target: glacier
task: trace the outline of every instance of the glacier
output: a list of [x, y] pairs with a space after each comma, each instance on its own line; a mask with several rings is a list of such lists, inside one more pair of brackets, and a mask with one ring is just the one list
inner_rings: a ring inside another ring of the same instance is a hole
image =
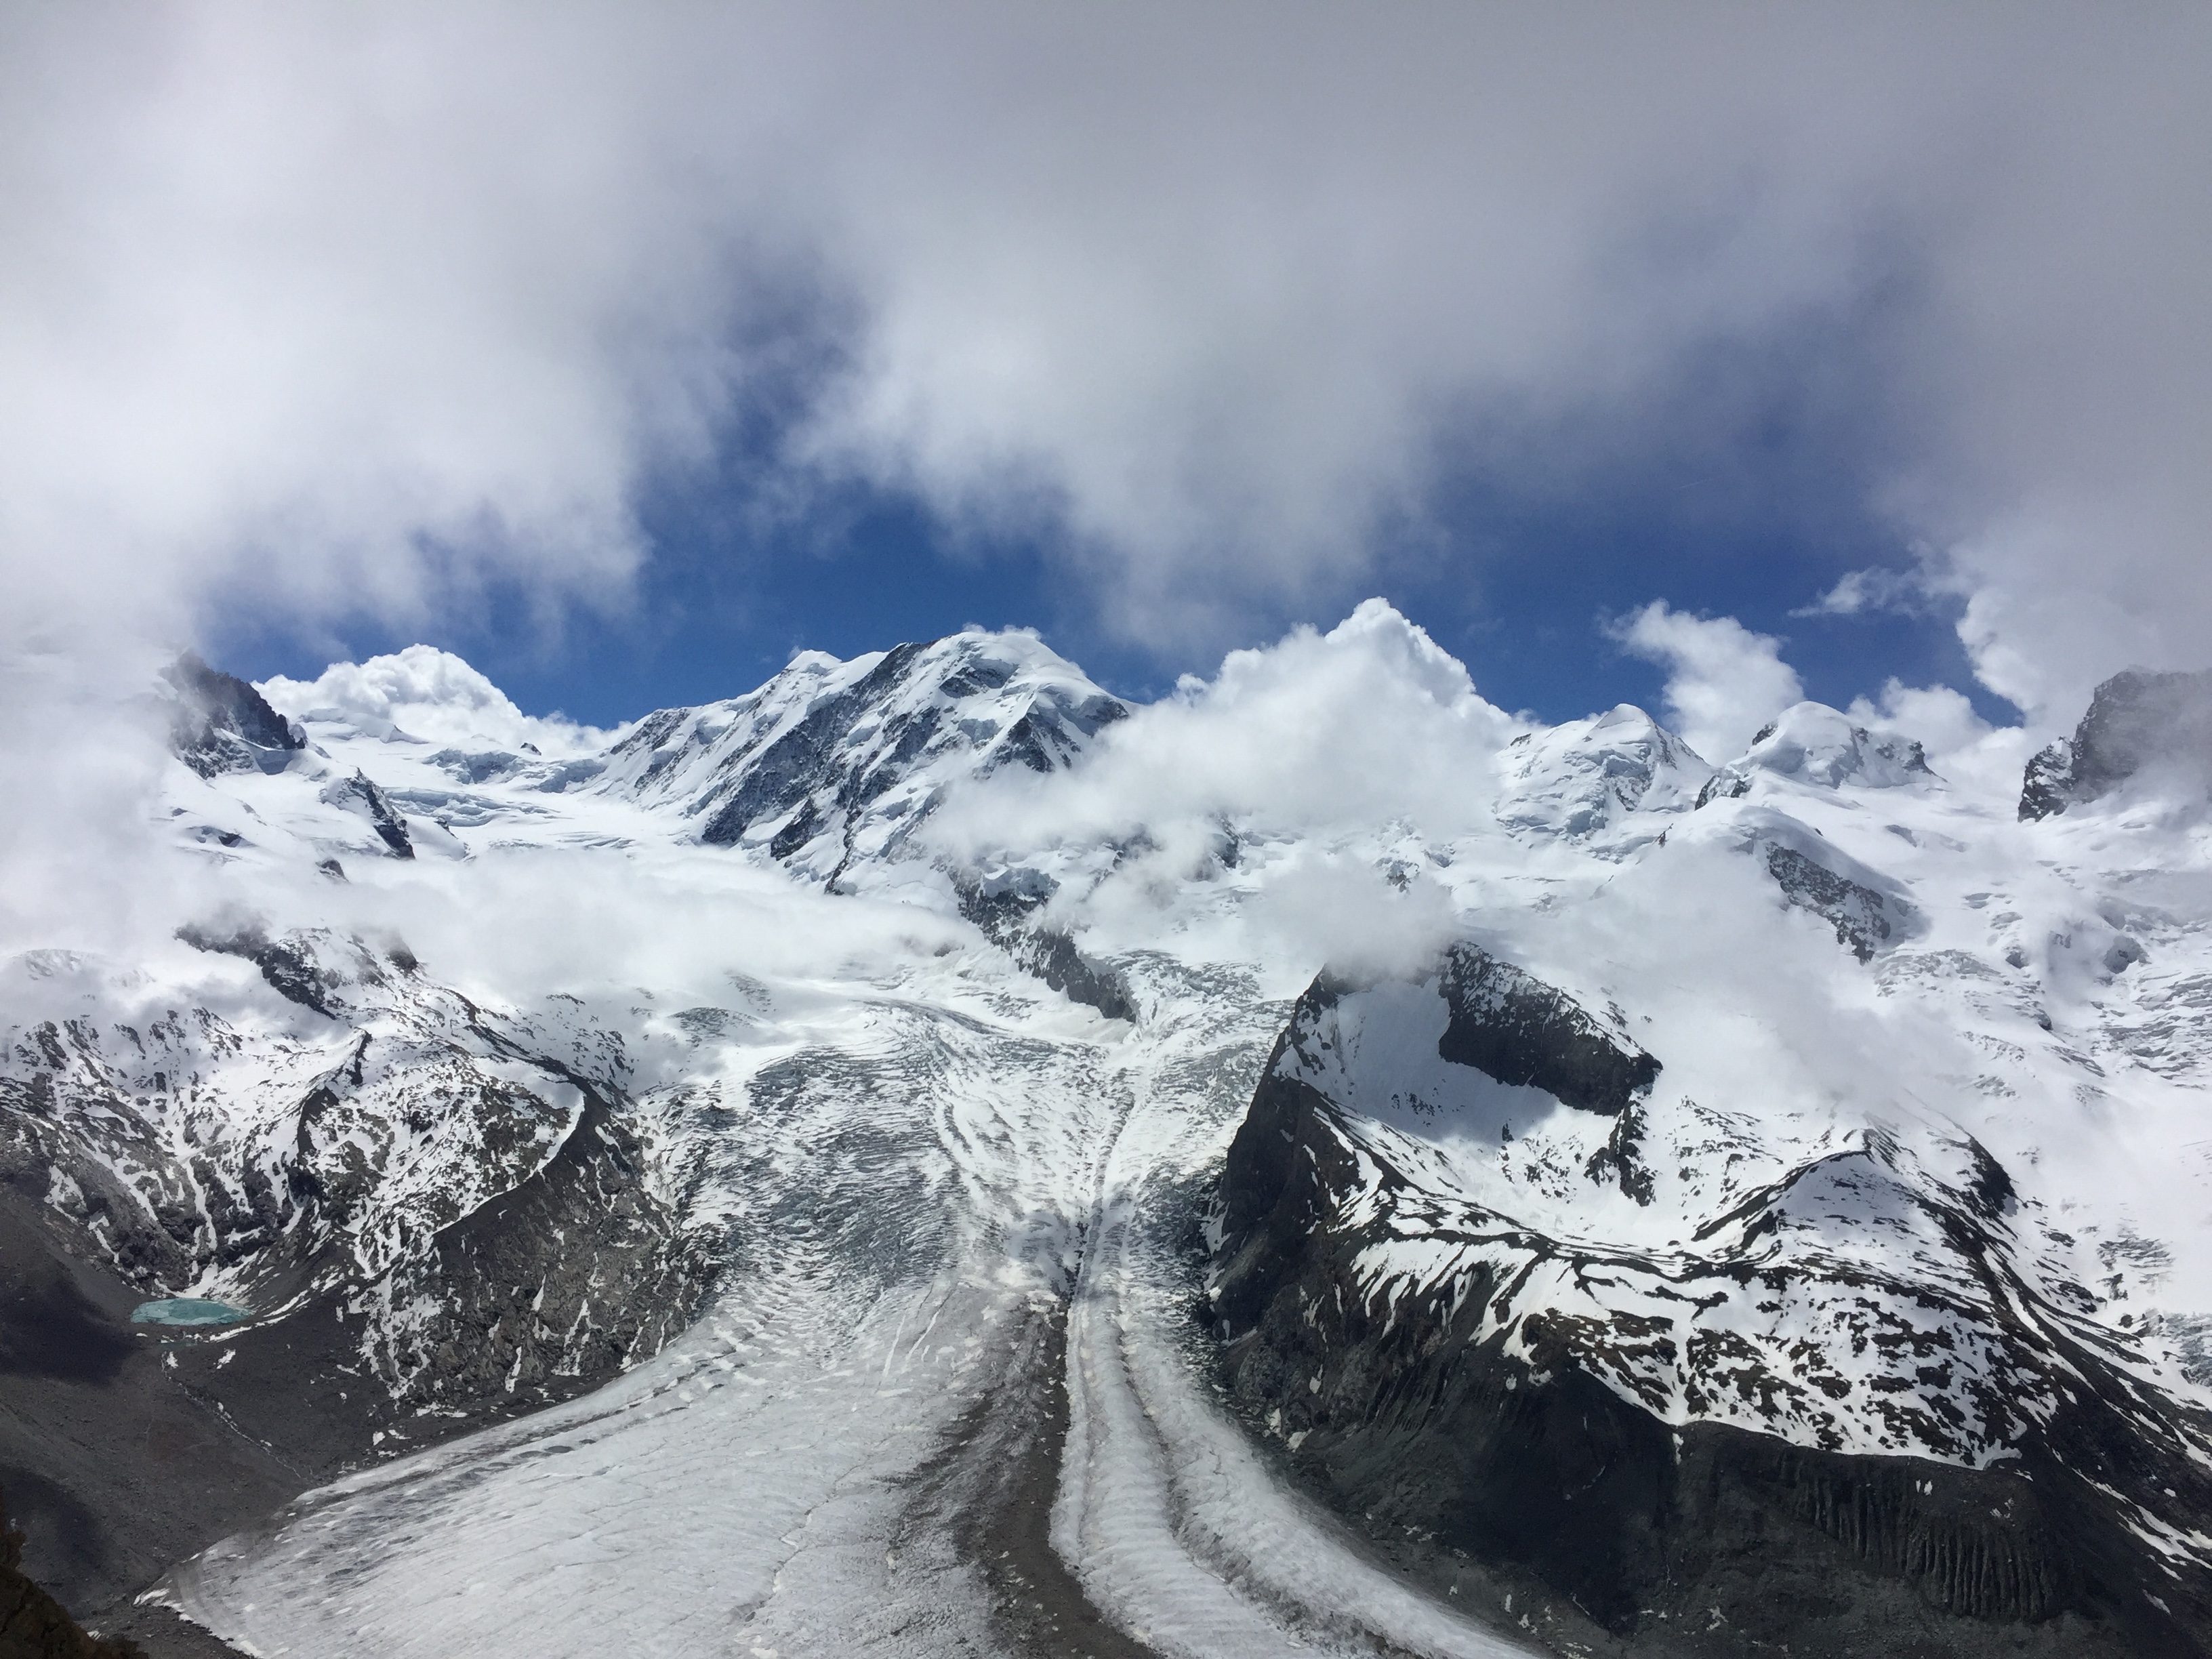
[[603, 732], [526, 717], [471, 668], [428, 650], [254, 689], [191, 659], [128, 704], [150, 736], [125, 871], [143, 898], [125, 929], [55, 927], [0, 965], [0, 1147], [11, 1215], [134, 1297], [221, 1300], [252, 1317], [146, 1350], [149, 1365], [292, 1470], [289, 1505], [141, 1583], [83, 1574], [80, 1595], [122, 1605], [138, 1591], [258, 1655], [1273, 1653], [2203, 1652], [2212, 1628], [2212, 1139], [2200, 1123], [2212, 1059], [2212, 848], [2195, 684], [2117, 682], [2069, 751], [1944, 753], [1844, 711], [1800, 703], [1736, 757], [1705, 757], [1632, 707], [1551, 727], [1496, 708], [1421, 630], [1376, 601], [1326, 635], [1304, 629], [1149, 705], [1117, 699], [1025, 632], [969, 632], [845, 660], [805, 653], [757, 691]]

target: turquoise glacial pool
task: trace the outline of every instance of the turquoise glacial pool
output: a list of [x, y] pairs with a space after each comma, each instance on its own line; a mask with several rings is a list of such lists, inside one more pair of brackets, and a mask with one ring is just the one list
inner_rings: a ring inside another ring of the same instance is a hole
[[135, 1309], [131, 1316], [131, 1322], [179, 1326], [198, 1326], [228, 1324], [248, 1320], [252, 1316], [246, 1311], [217, 1301], [190, 1298], [173, 1298], [146, 1302]]

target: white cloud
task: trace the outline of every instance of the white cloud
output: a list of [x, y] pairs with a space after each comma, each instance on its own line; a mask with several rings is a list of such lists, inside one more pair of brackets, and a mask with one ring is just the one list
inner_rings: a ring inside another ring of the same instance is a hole
[[1791, 611], [1792, 617], [1850, 616], [1883, 611], [1917, 611], [1928, 589], [1927, 577], [1919, 570], [1903, 571], [1875, 567], [1849, 572], [1808, 605]]
[[274, 677], [258, 686], [274, 708], [292, 719], [335, 720], [365, 732], [386, 738], [408, 737], [447, 745], [492, 744], [512, 750], [527, 744], [553, 756], [598, 746], [611, 734], [560, 719], [526, 716], [503, 691], [459, 655], [418, 643], [359, 664], [333, 663], [313, 682]]
[[1981, 742], [1995, 729], [1975, 711], [1969, 699], [1947, 685], [1913, 689], [1893, 677], [1886, 682], [1878, 702], [1862, 696], [1855, 699], [1846, 712], [1862, 724], [1893, 729], [1922, 742], [1930, 761], [1941, 759]]
[[1878, 700], [1857, 697], [1845, 712], [1861, 724], [1896, 732], [1922, 743], [1931, 768], [1955, 787], [1982, 794], [2001, 811], [2008, 810], [2019, 795], [2025, 762], [2038, 741], [2029, 731], [2018, 726], [1993, 726], [1977, 713], [1967, 697], [1948, 686], [1909, 687], [1893, 677], [1887, 682]]
[[273, 622], [361, 613], [420, 620], [502, 574], [563, 594], [618, 595], [641, 552], [629, 498], [642, 465], [699, 446], [728, 388], [717, 331], [744, 299], [729, 292], [728, 208], [673, 171], [672, 134], [653, 115], [678, 41], [641, 31], [617, 51], [612, 15], [398, 7], [380, 12], [190, 4], [151, 12], [93, 8], [0, 18], [0, 538], [16, 628], [187, 629], [218, 590]]
[[938, 832], [967, 849], [1022, 848], [1147, 832], [1180, 859], [1210, 843], [1221, 820], [1242, 821], [1261, 833], [1307, 834], [1375, 827], [1402, 817], [1440, 835], [1465, 825], [1486, 808], [1489, 757], [1524, 727], [1479, 696], [1463, 665], [1382, 599], [1368, 599], [1328, 634], [1300, 626], [1274, 646], [1231, 652], [1211, 682], [1187, 676], [1172, 696], [1106, 729], [1094, 755], [1076, 775], [1039, 781], [1026, 773], [1003, 772], [969, 798], [947, 803]]
[[976, 7], [941, 13], [811, 8], [177, 5], [153, 11], [20, 7], [0, 19], [0, 531], [12, 640], [55, 629], [84, 645], [121, 625], [179, 632], [217, 602], [275, 620], [432, 617], [494, 580], [617, 605], [644, 549], [634, 514], [641, 479], [704, 453], [720, 421], [761, 386], [793, 392], [784, 498], [842, 477], [911, 489], [961, 527], [1050, 526], [1115, 624], [1152, 637], [1236, 638], [1250, 611], [1357, 579], [1378, 519], [1417, 520], [1439, 465], [1540, 490], [1573, 487], [1721, 425], [1698, 374], [1716, 347], [1767, 362], [1808, 338], [1844, 342], [1814, 364], [1887, 464], [1869, 483], [1973, 599], [1966, 638], [1991, 684], [2033, 708], [2075, 702], [2116, 653], [2187, 660], [2212, 620], [2212, 331], [2201, 271], [2212, 12], [1867, 8], [1410, 10]]
[[[1253, 860], [1269, 866], [1264, 889], [1249, 903], [1223, 910], [1224, 956], [1253, 952], [1310, 969], [1325, 960], [1349, 967], [1407, 966], [1441, 943], [1453, 925], [1450, 905], [1436, 886], [1416, 878], [1402, 888], [1342, 845], [1397, 825], [1407, 837], [1449, 837], [1487, 821], [1497, 751], [1526, 727], [1480, 696], [1462, 665], [1385, 602], [1370, 599], [1328, 634], [1302, 626], [1271, 647], [1231, 652], [1212, 681], [1187, 676], [1174, 695], [1107, 728], [1079, 769], [1048, 777], [1010, 769], [947, 799], [927, 833], [963, 858], [1026, 857], [1053, 868], [1052, 851], [1069, 848], [1078, 860], [1053, 914], [1108, 948], [1139, 948], [1152, 939], [1189, 878], [1206, 870], [1227, 880]], [[1124, 847], [1109, 872], [1091, 866], [1086, 851], [1103, 842]]]
[[[99, 951], [143, 940], [147, 911], [165, 916], [179, 882], [137, 880], [155, 855], [159, 780], [165, 763], [166, 713], [148, 700], [137, 707], [119, 705], [112, 682], [55, 652], [0, 657], [0, 703], [10, 715], [0, 735], [0, 759], [13, 809], [0, 816], [0, 958], [27, 947], [54, 947]], [[152, 683], [152, 665], [142, 662], [146, 682]]]
[[[2192, 670], [2212, 665], [2206, 620], [2212, 619], [2212, 519], [2199, 529], [2175, 520], [2155, 530], [2142, 524], [2143, 514], [2118, 507], [2099, 513], [2048, 501], [2009, 518], [1949, 550], [1949, 579], [1969, 597], [1956, 629], [1984, 684], [2017, 705], [2039, 731], [2071, 732], [2099, 682], [2127, 666]], [[2132, 533], [2114, 533], [2119, 525], [2132, 523]]]
[[1759, 726], [1804, 696], [1797, 673], [1779, 659], [1779, 640], [1750, 631], [1734, 617], [1705, 617], [1670, 609], [1664, 601], [1654, 601], [1609, 627], [1611, 635], [1632, 653], [1664, 666], [1668, 672], [1664, 690], [1668, 722], [1701, 756], [1716, 763], [1724, 763], [1747, 749]]

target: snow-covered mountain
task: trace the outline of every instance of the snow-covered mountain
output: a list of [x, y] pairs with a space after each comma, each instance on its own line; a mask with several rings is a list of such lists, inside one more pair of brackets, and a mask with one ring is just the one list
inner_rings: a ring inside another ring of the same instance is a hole
[[1502, 824], [1540, 836], [1588, 842], [1632, 823], [1648, 838], [1656, 837], [1670, 814], [1693, 802], [1713, 775], [1711, 767], [1642, 710], [1623, 704], [1604, 714], [1515, 738], [1504, 753], [1498, 817]]
[[832, 883], [855, 861], [896, 858], [951, 785], [1012, 765], [1046, 774], [1069, 765], [1103, 726], [1127, 716], [1127, 708], [1028, 635], [960, 635], [842, 661], [819, 653], [802, 653], [767, 684], [743, 698], [652, 714], [609, 750], [599, 786], [697, 820], [699, 840], [711, 846], [764, 847], [771, 856]]
[[212, 1298], [252, 1316], [165, 1347], [167, 1374], [314, 1480], [354, 1468], [285, 1522], [180, 1568], [162, 1594], [262, 1652], [584, 1653], [617, 1625], [641, 1650], [863, 1654], [1097, 1651], [1504, 1653], [2201, 1653], [2212, 1640], [2212, 1238], [2200, 1103], [2212, 1079], [2212, 824], [2200, 679], [2121, 676], [2075, 736], [2001, 791], [1906, 733], [1802, 703], [1716, 767], [1636, 708], [1540, 730], [1492, 709], [1419, 630], [1374, 605], [1148, 707], [1118, 702], [1029, 635], [969, 633], [844, 661], [805, 654], [754, 693], [602, 732], [526, 718], [458, 659], [415, 652], [256, 690], [187, 660], [157, 690], [171, 752], [131, 879], [163, 896], [130, 955], [52, 942], [0, 968], [0, 1140], [10, 1203], [125, 1297]]

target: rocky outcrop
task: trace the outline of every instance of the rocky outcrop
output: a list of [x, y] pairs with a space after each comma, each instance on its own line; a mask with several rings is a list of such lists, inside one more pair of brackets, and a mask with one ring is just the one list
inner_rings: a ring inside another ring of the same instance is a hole
[[1019, 967], [1074, 1001], [1091, 1006], [1109, 1019], [1129, 1019], [1134, 1016], [1127, 989], [1118, 973], [1084, 955], [1066, 932], [1036, 921], [1034, 915], [1043, 901], [1037, 896], [1010, 891], [988, 892], [978, 882], [956, 882], [962, 915], [979, 927], [996, 945], [1007, 951]]
[[1449, 1012], [1448, 1024], [1437, 1048], [1440, 1059], [1475, 1068], [1501, 1083], [1540, 1088], [1578, 1109], [1619, 1115], [1650, 1090], [1659, 1073], [1659, 1062], [1632, 1042], [1606, 1029], [1565, 994], [1468, 943], [1448, 948], [1440, 976], [1441, 990]]
[[295, 942], [270, 939], [260, 927], [252, 926], [217, 931], [188, 925], [177, 934], [179, 940], [202, 951], [235, 956], [254, 963], [267, 984], [284, 998], [331, 1018], [337, 1016], [325, 999], [326, 989], [336, 981], [329, 979], [312, 952]]
[[7, 1520], [4, 1493], [0, 1493], [0, 1659], [141, 1659], [142, 1650], [132, 1643], [102, 1641], [89, 1636], [72, 1620], [59, 1602], [22, 1572], [23, 1536]]
[[2061, 812], [2075, 799], [2073, 789], [2074, 747], [2070, 739], [2058, 739], [2031, 757], [2025, 769], [2017, 817], [2023, 822], [2036, 820]]
[[1901, 882], [1845, 852], [1838, 843], [1790, 814], [1752, 800], [1717, 806], [1701, 829], [1758, 861], [1786, 905], [1820, 918], [1833, 929], [1837, 941], [1863, 963], [1927, 933], [1930, 921]]
[[373, 1357], [399, 1396], [422, 1408], [475, 1412], [507, 1401], [538, 1403], [583, 1390], [658, 1351], [691, 1322], [712, 1284], [712, 1267], [646, 1182], [642, 1147], [605, 1100], [583, 1083], [587, 1103], [557, 1152], [523, 1182], [440, 1231], [423, 1256], [404, 1262], [356, 1297], [414, 1313], [380, 1326]]
[[[1671, 1249], [1642, 1251], [1587, 1242], [1603, 1229], [1600, 1201], [1651, 1205], [1656, 1061], [1528, 973], [1463, 946], [1432, 982], [1444, 1005], [1439, 1058], [1479, 1067], [1496, 1082], [1547, 1089], [1566, 1111], [1567, 1126], [1613, 1107], [1612, 1133], [1594, 1144], [1588, 1175], [1620, 1196], [1592, 1200], [1582, 1237], [1516, 1219], [1510, 1182], [1450, 1171], [1486, 1157], [1469, 1143], [1472, 1107], [1369, 1116], [1357, 1073], [1384, 1066], [1377, 1032], [1414, 1030], [1370, 992], [1324, 978], [1297, 1005], [1229, 1152], [1212, 1222], [1212, 1265], [1202, 1317], [1229, 1396], [1295, 1475], [1459, 1606], [1502, 1596], [1554, 1638], [1657, 1655], [1884, 1653], [2074, 1656], [2201, 1655], [2212, 1638], [2212, 1577], [2203, 1563], [2166, 1542], [2212, 1527], [2212, 1421], [2155, 1389], [2014, 1258], [2011, 1185], [2002, 1167], [1978, 1146], [1957, 1146], [1955, 1166], [1875, 1137], [1747, 1194]], [[1923, 1242], [1887, 1258], [1844, 1235]]]
[[161, 674], [173, 694], [170, 734], [172, 750], [202, 777], [230, 771], [281, 771], [306, 744], [304, 734], [276, 713], [250, 683], [210, 668], [198, 655], [187, 650]]
[[383, 790], [358, 769], [352, 777], [336, 781], [323, 790], [319, 798], [325, 805], [333, 805], [366, 819], [392, 857], [410, 860], [416, 855], [406, 822]]
[[2193, 674], [2129, 670], [2099, 685], [2072, 739], [2055, 742], [2031, 758], [2026, 769], [2017, 815], [2023, 822], [2041, 819], [2100, 798], [2147, 769], [2168, 768], [2182, 774], [2200, 791], [2212, 769], [2212, 670]]
[[1877, 951], [1892, 942], [1908, 911], [1893, 896], [1837, 873], [1795, 848], [1771, 843], [1765, 848], [1767, 869], [1790, 903], [1822, 917], [1835, 928], [1837, 939], [1863, 962], [1869, 962]]

